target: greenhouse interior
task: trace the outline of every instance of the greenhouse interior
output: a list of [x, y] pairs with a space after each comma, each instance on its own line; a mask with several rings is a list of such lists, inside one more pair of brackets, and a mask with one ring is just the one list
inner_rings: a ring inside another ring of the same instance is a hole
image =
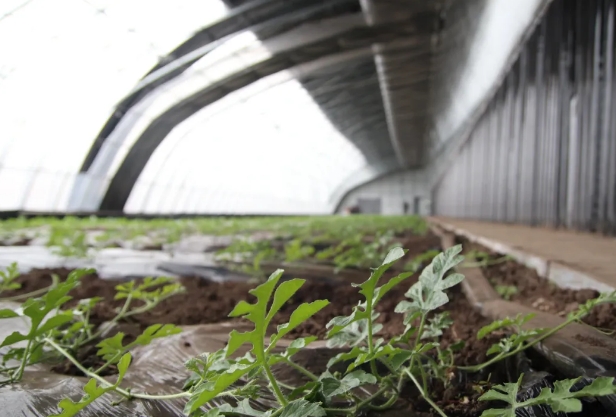
[[616, 417], [616, 100], [616, 0], [1, 0], [0, 5], [0, 215], [0, 416], [14, 417]]

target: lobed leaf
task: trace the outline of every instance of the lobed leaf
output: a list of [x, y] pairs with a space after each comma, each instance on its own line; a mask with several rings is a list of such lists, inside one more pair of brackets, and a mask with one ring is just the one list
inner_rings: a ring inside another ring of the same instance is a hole
[[259, 363], [245, 364], [236, 364], [227, 371], [220, 373], [216, 380], [200, 385], [191, 396], [184, 409], [185, 414], [190, 414], [214, 398], [221, 393], [247, 373], [259, 366]]
[[356, 370], [344, 376], [341, 380], [331, 377], [326, 377], [321, 379], [323, 395], [329, 399], [336, 396], [345, 394], [357, 387], [368, 384], [376, 384], [377, 380], [375, 376], [364, 371], [360, 370]]
[[11, 318], [19, 317], [21, 316], [14, 311], [15, 310], [7, 309], [1, 309], [0, 312], [0, 319]]
[[291, 315], [289, 322], [278, 326], [277, 329], [277, 334], [273, 335], [271, 345], [275, 345], [277, 341], [318, 312], [329, 304], [329, 300], [316, 300], [316, 301], [301, 304]]
[[322, 408], [320, 403], [309, 402], [303, 399], [299, 399], [291, 402], [284, 407], [282, 413], [279, 417], [322, 417], [326, 416], [326, 411]]
[[520, 327], [521, 326], [535, 317], [535, 313], [531, 313], [526, 315], [519, 314], [514, 318], [507, 317], [501, 320], [496, 320], [489, 324], [483, 327], [478, 331], [477, 338], [482, 339], [488, 335], [498, 330], [509, 327], [514, 326]]

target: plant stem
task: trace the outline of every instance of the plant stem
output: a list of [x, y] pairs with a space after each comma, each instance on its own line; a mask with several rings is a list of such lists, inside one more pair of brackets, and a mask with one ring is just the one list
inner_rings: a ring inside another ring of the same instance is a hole
[[[367, 317], [368, 325], [368, 346], [370, 357], [374, 354], [373, 328], [372, 318], [373, 307], [371, 302], [370, 305], [365, 306], [368, 313], [368, 319]], [[376, 378], [380, 380], [376, 366], [375, 361], [371, 359], [370, 366], [371, 372]]]
[[368, 398], [364, 400], [357, 405], [355, 409], [356, 413], [362, 408], [367, 405], [376, 398], [378, 397], [387, 391], [391, 387], [387, 386], [382, 386], [378, 391]]
[[387, 402], [379, 406], [372, 406], [370, 407], [374, 410], [380, 411], [389, 409], [398, 399], [404, 380], [404, 372], [399, 375], [398, 381], [396, 385], [395, 392], [388, 400]]
[[425, 392], [422, 387], [416, 379], [408, 369], [405, 369], [405, 371], [416, 386], [420, 392], [422, 396], [433, 408], [441, 417], [447, 417], [447, 416], [444, 412], [437, 404], [433, 402]]
[[[119, 313], [112, 319], [108, 323], [109, 326], [113, 325], [126, 315], [127, 310], [128, 311], [130, 304], [132, 300], [132, 294], [129, 293], [123, 306]], [[100, 336], [103, 332], [101, 329], [93, 334], [80, 344], [84, 345], [94, 340]]]
[[302, 366], [295, 363], [290, 359], [288, 358], [284, 358], [285, 363], [292, 367], [309, 378], [314, 381], [318, 381], [318, 377], [314, 374]]
[[153, 395], [142, 393], [137, 393], [129, 392], [130, 398], [150, 400], [167, 400], [183, 398], [187, 398], [191, 396], [191, 394], [187, 392], [183, 392], [172, 394]]
[[419, 343], [420, 342], [423, 331], [425, 324], [427, 314], [422, 314], [419, 327], [418, 328], [417, 334], [413, 348], [416, 348]]
[[44, 341], [60, 353], [65, 357], [82, 372], [87, 376], [95, 379], [107, 388], [109, 387], [113, 387], [114, 391], [123, 396], [127, 399], [131, 399], [135, 398], [139, 399], [156, 400], [164, 400], [181, 398], [190, 397], [191, 394], [187, 392], [172, 394], [152, 395], [143, 393], [133, 393], [119, 387], [114, 387], [114, 385], [95, 373], [88, 370], [82, 365], [68, 352], [49, 338], [45, 338]]
[[280, 381], [278, 382], [281, 387], [288, 390], [292, 391], [298, 388], [287, 384]]
[[[56, 350], [65, 357], [75, 366], [82, 372], [87, 376], [95, 379], [107, 388], [114, 385], [95, 373], [91, 372], [82, 365], [68, 352], [63, 348], [57, 344], [51, 339], [45, 337], [44, 341]], [[114, 390], [128, 399], [132, 397], [130, 393], [118, 387]]]
[[477, 372], [501, 360], [514, 355], [537, 344], [543, 340], [557, 332], [571, 323], [580, 319], [587, 314], [579, 314], [574, 316], [557, 326], [547, 331], [542, 335], [527, 344], [522, 344], [512, 351], [506, 353], [502, 353], [487, 361], [481, 364], [472, 366], [464, 366], [458, 367], [458, 369], [470, 372]]
[[32, 339], [28, 339], [27, 345], [23, 354], [22, 360], [18, 369], [17, 372], [16, 376], [12, 376], [11, 380], [17, 381], [21, 379], [30, 353], [32, 343]]
[[288, 403], [278, 384], [267, 363], [267, 358], [263, 358], [263, 367], [265, 371], [269, 381], [278, 400], [281, 405], [286, 406]]
[[52, 284], [47, 287], [36, 290], [25, 294], [21, 294], [10, 297], [2, 298], [0, 300], [2, 302], [6, 302], [13, 301], [30, 298], [47, 292], [57, 286], [58, 282], [57, 276], [52, 275]]

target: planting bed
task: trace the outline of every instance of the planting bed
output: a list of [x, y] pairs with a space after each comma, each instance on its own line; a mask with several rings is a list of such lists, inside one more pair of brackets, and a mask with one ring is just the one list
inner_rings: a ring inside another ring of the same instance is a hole
[[[100, 335], [96, 330], [114, 322], [125, 306], [126, 298], [117, 298], [118, 288], [132, 281], [136, 287], [149, 281], [122, 279], [101, 279], [95, 272], [84, 275], [68, 294], [72, 299], [61, 306], [79, 318], [79, 301], [98, 297], [102, 299], [86, 314], [96, 336], [69, 353], [43, 365], [34, 360], [32, 374], [26, 365], [23, 386], [19, 380], [0, 389], [0, 407], [10, 405], [11, 413], [33, 417], [46, 414], [36, 404], [52, 410], [64, 394], [78, 401], [74, 385], [57, 382], [69, 377], [81, 387], [88, 377], [103, 377], [112, 382], [97, 381], [109, 390], [117, 390], [110, 384], [125, 373], [123, 362], [104, 360], [97, 344], [122, 347], [137, 340], [154, 325], [172, 325], [184, 327], [186, 338], [169, 336], [129, 350], [135, 355], [124, 386], [132, 386], [139, 395], [164, 393], [173, 406], [159, 406], [154, 401], [125, 401], [113, 408], [107, 394], [89, 407], [91, 415], [142, 415], [165, 417], [179, 415], [190, 394], [181, 390], [190, 373], [184, 367], [185, 360], [203, 353], [201, 340], [212, 337], [226, 340], [230, 329], [248, 330], [255, 327], [248, 319], [228, 316], [235, 307], [247, 312], [247, 303], [257, 303], [257, 298], [248, 292], [267, 286], [266, 278], [278, 268], [285, 269], [276, 288], [293, 285], [295, 276], [308, 279], [303, 286], [292, 293], [269, 322], [267, 339], [295, 320], [297, 311], [322, 299], [330, 302], [294, 325], [281, 341], [282, 345], [313, 336], [318, 340], [313, 347], [299, 351], [295, 363], [320, 376], [329, 358], [352, 349], [348, 346], [324, 347], [334, 320], [355, 315], [360, 302], [367, 308], [366, 293], [376, 301], [378, 292], [365, 289], [372, 270], [382, 274], [378, 287], [401, 274], [409, 275], [374, 305], [375, 320], [362, 319], [362, 327], [346, 332], [347, 344], [356, 336], [364, 352], [377, 352], [380, 338], [386, 343], [407, 333], [407, 337], [385, 347], [413, 353], [397, 366], [408, 367], [408, 376], [395, 374], [393, 353], [385, 362], [367, 360], [358, 364], [360, 375], [378, 376], [387, 382], [362, 382], [342, 392], [343, 406], [327, 397], [329, 407], [348, 410], [341, 413], [328, 410], [328, 415], [360, 416], [471, 417], [555, 417], [548, 408], [485, 411], [506, 404], [479, 400], [497, 384], [515, 383], [523, 372], [517, 402], [521, 402], [541, 387], [565, 376], [521, 342], [518, 354], [488, 353], [514, 333], [525, 335], [520, 325], [502, 325], [481, 339], [477, 335], [491, 323], [466, 298], [457, 276], [445, 274], [457, 263], [454, 251], [448, 251], [426, 269], [427, 274], [419, 281], [419, 274], [441, 250], [441, 238], [430, 232], [423, 221], [413, 217], [389, 218], [355, 216], [348, 218], [220, 220], [140, 223], [67, 219], [48, 228], [41, 220], [11, 224], [3, 241], [21, 244], [39, 234], [50, 236], [46, 244], [67, 258], [84, 256], [88, 251], [111, 246], [130, 246], [129, 237], [141, 242], [138, 247], [144, 250], [168, 250], [188, 236], [236, 236], [227, 243], [196, 252], [216, 252], [220, 267], [238, 269], [247, 277], [244, 281], [216, 282], [203, 276], [183, 276], [149, 288], [152, 294], [173, 282], [182, 284], [183, 292], [158, 299], [152, 309], [120, 319]], [[570, 291], [557, 288], [509, 260], [481, 268], [495, 286], [515, 288], [506, 297], [525, 306], [563, 316], [599, 294], [591, 291]], [[252, 394], [253, 417], [320, 417], [319, 411], [278, 409], [274, 414], [258, 414], [283, 403], [263, 366], [259, 379], [258, 395]], [[13, 298], [50, 287], [53, 275], [59, 276], [59, 287], [71, 283], [69, 268], [34, 269], [15, 278], [18, 289], [3, 289], [0, 299]], [[290, 389], [311, 381], [279, 358], [271, 364], [275, 376], [291, 399]], [[615, 329], [612, 304], [599, 306], [583, 320], [595, 326]], [[329, 380], [339, 384], [356, 355], [331, 366]], [[67, 327], [59, 326], [35, 340], [55, 349]], [[321, 388], [301, 391], [311, 404], [325, 401], [326, 383], [321, 381]], [[47, 398], [31, 404], [15, 404], [15, 392]], [[586, 404], [584, 415], [607, 416], [597, 401]], [[256, 378], [247, 374], [229, 386], [239, 390]], [[365, 405], [356, 399], [360, 389], [372, 396]], [[137, 290], [131, 309], [144, 307]], [[215, 399], [217, 407], [242, 393]], [[120, 332], [126, 335], [119, 345], [109, 339]], [[201, 380], [201, 393], [215, 389]], [[89, 232], [103, 233], [104, 239], [93, 239]], [[272, 356], [285, 351], [280, 344], [271, 352]], [[32, 380], [45, 381], [32, 391]], [[589, 396], [610, 394], [605, 388]], [[464, 249], [482, 249], [465, 242]], [[263, 310], [277, 304], [270, 299]], [[395, 264], [385, 262], [394, 253]], [[489, 362], [496, 354], [505, 359]], [[544, 337], [539, 331], [528, 339]], [[398, 247], [409, 249], [404, 257]], [[407, 292], [412, 285], [419, 293]], [[220, 417], [213, 411], [206, 417]], [[420, 339], [413, 331], [425, 335]]]
[[[475, 250], [490, 254], [489, 263], [481, 268], [483, 273], [495, 288], [501, 287], [503, 292], [508, 292], [505, 297], [510, 300], [541, 311], [559, 315], [563, 317], [584, 303], [599, 296], [599, 292], [591, 289], [576, 290], [563, 288], [541, 276], [534, 270], [509, 259], [504, 259], [502, 254], [494, 253], [479, 245], [465, 241], [461, 241], [464, 247], [470, 250]], [[594, 308], [590, 314], [584, 318], [583, 322], [600, 330], [607, 330], [609, 335], [616, 331], [616, 304], [604, 304]]]
[[[248, 291], [257, 284], [232, 282], [218, 283], [197, 277], [184, 277], [179, 280], [187, 291], [169, 298], [147, 313], [134, 316], [130, 320], [120, 324], [119, 329], [128, 335], [125, 341], [129, 342], [149, 325], [160, 324], [192, 325], [217, 323], [230, 320], [228, 314], [240, 300], [255, 301]], [[348, 315], [361, 299], [357, 289], [347, 284], [333, 280], [329, 282], [307, 282], [280, 311], [271, 324], [276, 325], [288, 322], [291, 314], [300, 304], [321, 299], [329, 299], [330, 304], [287, 336], [291, 339], [315, 335], [324, 340], [327, 332], [326, 325], [333, 317]], [[440, 342], [443, 349], [459, 341], [466, 341], [466, 346], [455, 354], [455, 365], [472, 365], [486, 361], [486, 352], [500, 337], [495, 336], [480, 340], [476, 339], [477, 332], [490, 322], [472, 308], [457, 286], [448, 292], [451, 302], [437, 311], [447, 311], [454, 319], [453, 325], [444, 332]], [[481, 391], [475, 390], [473, 380], [459, 375], [447, 389], [435, 382], [433, 388], [437, 402], [452, 417], [476, 417], [487, 405], [477, 401]], [[69, 294], [75, 298], [68, 305], [74, 305], [78, 300], [93, 297], [103, 297], [104, 301], [98, 304], [91, 317], [92, 323], [100, 324], [114, 317], [116, 309], [123, 304], [123, 300], [114, 300], [115, 286], [124, 281], [101, 279], [94, 274], [83, 277], [80, 286]], [[402, 315], [394, 313], [394, 308], [400, 301], [405, 300], [404, 291], [388, 293], [375, 309], [382, 314], [377, 321], [385, 326], [378, 336], [389, 339], [403, 333]], [[7, 296], [14, 296], [47, 287], [51, 284], [51, 274], [57, 274], [63, 281], [71, 270], [65, 269], [41, 269], [19, 276], [18, 281], [24, 286], [19, 290], [2, 293]], [[433, 416], [428, 405], [413, 390], [409, 390], [398, 405], [400, 413], [415, 411], [414, 416]], [[92, 348], [86, 348], [78, 359], [86, 366], [100, 366], [103, 362], [97, 357], [93, 342]], [[51, 369], [55, 372], [80, 376], [84, 375], [67, 361]], [[481, 375], [476, 376], [477, 382], [491, 371], [503, 375], [503, 367], [494, 367]], [[314, 355], [334, 356], [327, 350], [315, 350]], [[405, 285], [405, 289], [417, 280], [417, 273]], [[106, 375], [112, 375], [118, 371], [114, 366]], [[324, 361], [314, 358], [317, 363]]]

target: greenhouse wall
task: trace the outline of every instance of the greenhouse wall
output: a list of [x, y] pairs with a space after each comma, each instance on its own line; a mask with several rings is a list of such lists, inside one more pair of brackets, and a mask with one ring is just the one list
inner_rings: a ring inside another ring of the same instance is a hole
[[458, 156], [433, 189], [434, 214], [444, 216], [571, 228], [616, 234], [616, 117], [613, 98], [616, 93], [614, 83], [614, 0], [562, 0], [553, 3], [525, 46], [510, 72], [467, 139]]
[[429, 214], [430, 210], [429, 205], [429, 199], [430, 195], [426, 187], [423, 186], [423, 179], [420, 171], [404, 171], [389, 175], [363, 185], [353, 190], [344, 197], [338, 207], [338, 212], [344, 212], [345, 208], [353, 206], [358, 206], [361, 208], [363, 202], [379, 201], [380, 205], [380, 214], [392, 215], [403, 214]]

